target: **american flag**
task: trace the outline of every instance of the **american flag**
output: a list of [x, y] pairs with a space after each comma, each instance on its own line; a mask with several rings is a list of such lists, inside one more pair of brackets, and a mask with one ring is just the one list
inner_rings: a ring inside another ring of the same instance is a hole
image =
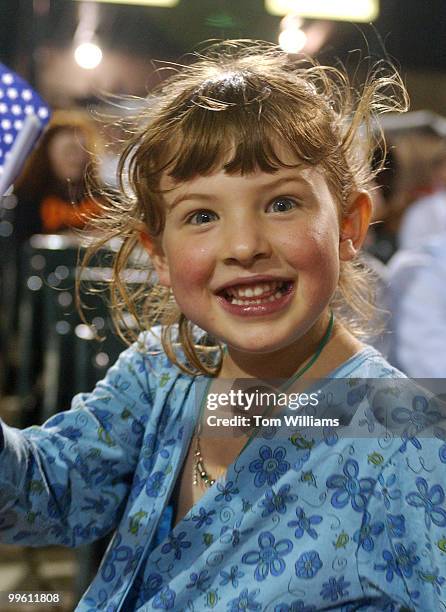
[[50, 109], [44, 101], [29, 85], [25, 80], [0, 63], [0, 197], [4, 194], [19, 172], [23, 163], [40, 134], [50, 118]]

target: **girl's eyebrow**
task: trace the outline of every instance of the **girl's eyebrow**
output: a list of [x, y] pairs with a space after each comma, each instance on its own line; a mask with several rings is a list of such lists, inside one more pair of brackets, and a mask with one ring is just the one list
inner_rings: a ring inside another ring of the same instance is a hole
[[[302, 176], [290, 176], [288, 177], [283, 177], [269, 183], [263, 185], [259, 188], [263, 191], [268, 190], [266, 191], [272, 190], [287, 184], [291, 184], [295, 183], [304, 184], [308, 186], [312, 186], [310, 182]], [[204, 202], [208, 202], [215, 199], [215, 195], [200, 193], [199, 192], [195, 193], [191, 192], [178, 195], [168, 207], [168, 211], [171, 212], [177, 205], [186, 200], [198, 200]]]
[[174, 199], [172, 203], [168, 207], [168, 212], [172, 211], [175, 207], [183, 201], [188, 200], [192, 200], [211, 201], [215, 197], [210, 195], [201, 193], [184, 193], [186, 194], [181, 194]]
[[262, 189], [274, 189], [282, 186], [286, 184], [294, 184], [296, 183], [301, 184], [310, 185], [310, 182], [301, 175], [297, 176], [293, 175], [294, 176], [283, 177], [274, 181], [263, 186]]

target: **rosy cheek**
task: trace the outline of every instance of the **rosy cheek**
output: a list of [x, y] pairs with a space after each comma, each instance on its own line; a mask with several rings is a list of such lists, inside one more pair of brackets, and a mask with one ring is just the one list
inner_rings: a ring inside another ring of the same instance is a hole
[[286, 236], [282, 242], [282, 252], [288, 255], [290, 259], [290, 263], [294, 264], [297, 268], [302, 267], [313, 266], [327, 256], [327, 243], [319, 233], [308, 228], [304, 231], [300, 231]]
[[288, 263], [296, 270], [302, 284], [307, 292], [307, 296], [311, 299], [309, 294], [318, 294], [323, 287], [328, 290], [334, 290], [338, 281], [339, 267], [338, 246], [332, 232], [328, 232], [323, 229], [307, 227], [305, 232], [295, 233], [291, 239], [287, 238], [282, 252], [287, 254]]
[[171, 275], [176, 286], [188, 286], [192, 288], [205, 282], [209, 277], [209, 272], [210, 268], [209, 261], [209, 255], [205, 253], [203, 249], [191, 247], [175, 250], [175, 256], [170, 261]]

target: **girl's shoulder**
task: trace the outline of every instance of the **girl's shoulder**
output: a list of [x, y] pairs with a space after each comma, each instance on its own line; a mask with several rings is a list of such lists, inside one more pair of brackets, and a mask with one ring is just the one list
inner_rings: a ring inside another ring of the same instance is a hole
[[[401, 440], [401, 447], [405, 453], [409, 440], [412, 446], [418, 450], [423, 446], [418, 440], [426, 440], [426, 446], [431, 450], [433, 446], [443, 445], [442, 455], [446, 462], [446, 410], [444, 382], [440, 379], [411, 379], [388, 362], [377, 350], [370, 346], [366, 346], [331, 373], [329, 385], [334, 397], [342, 398], [343, 404], [349, 406], [352, 412], [361, 405], [364, 409], [363, 420], [358, 423], [354, 421], [355, 426], [363, 425], [368, 427], [368, 432], [374, 437], [381, 435], [386, 439]], [[360, 427], [357, 431], [353, 429], [354, 435], [358, 434]]]
[[[139, 371], [143, 371], [151, 377], [160, 378], [186, 378], [193, 379], [193, 376], [188, 374], [184, 371], [175, 363], [171, 359], [164, 349], [162, 341], [162, 330], [161, 326], [155, 326], [149, 330], [140, 333], [136, 341], [121, 355], [138, 366]], [[173, 349], [181, 362], [183, 355], [174, 341]]]
[[160, 328], [155, 328], [149, 331], [142, 332], [134, 343], [121, 352], [114, 364], [108, 370], [104, 379], [97, 384], [93, 394], [102, 393], [106, 390], [112, 390], [114, 396], [116, 392], [124, 393], [127, 398], [137, 399], [147, 403], [153, 404], [158, 396], [169, 394], [170, 390], [183, 388], [187, 389], [193, 381], [194, 377], [181, 370], [167, 355], [162, 345]]
[[364, 347], [334, 370], [330, 374], [329, 378], [399, 378], [406, 378], [405, 374], [390, 364], [381, 353], [369, 345], [364, 345]]

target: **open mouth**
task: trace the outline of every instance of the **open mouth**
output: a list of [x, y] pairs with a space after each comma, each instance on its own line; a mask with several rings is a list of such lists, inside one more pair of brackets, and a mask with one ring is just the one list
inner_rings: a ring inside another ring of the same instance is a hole
[[218, 294], [222, 298], [229, 303], [236, 306], [250, 306], [271, 303], [280, 300], [285, 295], [291, 292], [293, 287], [293, 281], [273, 281], [271, 282], [264, 282], [253, 284], [238, 285], [231, 287], [225, 289]]

